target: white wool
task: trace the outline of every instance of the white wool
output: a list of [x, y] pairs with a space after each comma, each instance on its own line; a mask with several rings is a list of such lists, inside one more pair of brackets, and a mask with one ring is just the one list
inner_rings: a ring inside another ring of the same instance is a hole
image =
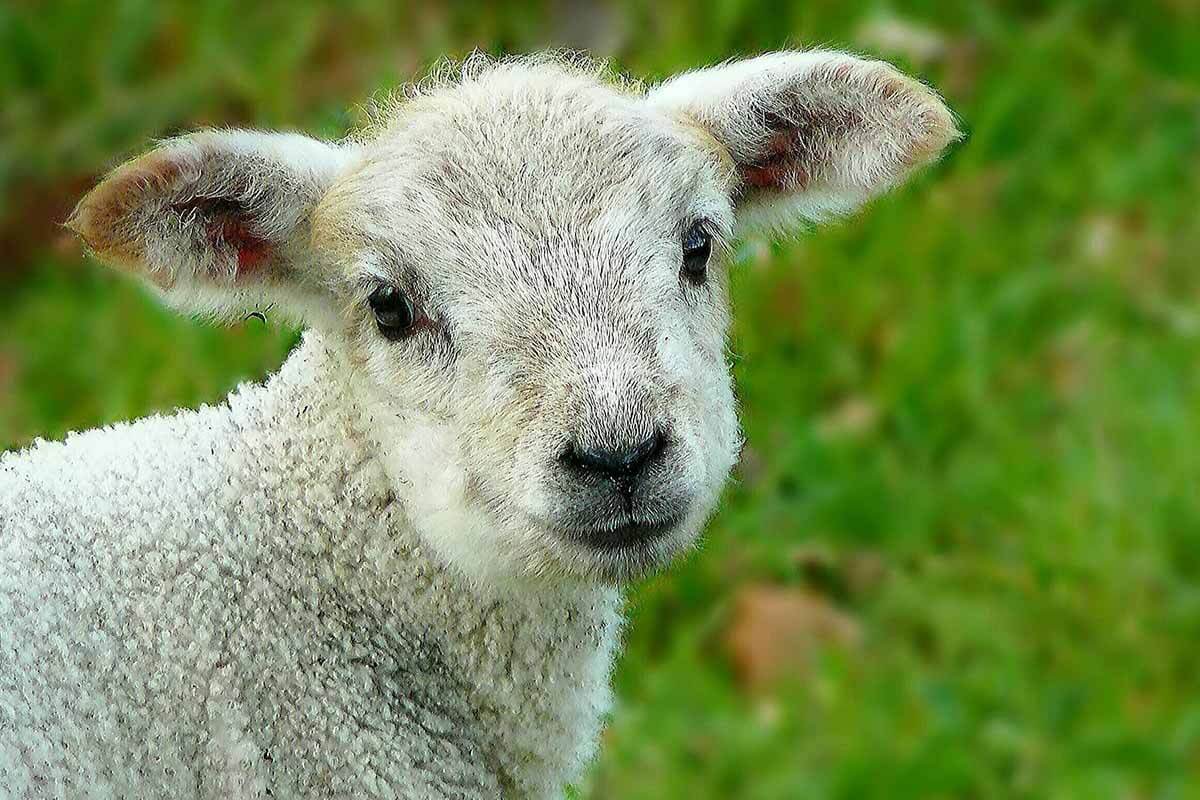
[[481, 594], [441, 566], [416, 536], [358, 428], [341, 358], [311, 333], [281, 371], [264, 386], [244, 386], [225, 404], [74, 435], [63, 443], [41, 443], [0, 460], [0, 783], [10, 797], [258, 797], [270, 785], [275, 796], [418, 797], [556, 796], [594, 752], [601, 717], [609, 704], [608, 674], [620, 626], [618, 594], [612, 589], [527, 587], [520, 594]]

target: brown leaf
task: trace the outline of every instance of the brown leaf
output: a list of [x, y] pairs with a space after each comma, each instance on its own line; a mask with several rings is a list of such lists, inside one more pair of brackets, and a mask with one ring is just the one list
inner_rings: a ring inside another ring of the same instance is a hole
[[856, 619], [833, 606], [822, 596], [795, 588], [756, 585], [743, 588], [735, 598], [733, 615], [725, 636], [725, 644], [740, 685], [748, 691], [759, 692], [782, 678], [808, 669], [813, 653], [819, 648], [830, 645], [842, 648], [856, 648], [862, 641], [861, 625]]

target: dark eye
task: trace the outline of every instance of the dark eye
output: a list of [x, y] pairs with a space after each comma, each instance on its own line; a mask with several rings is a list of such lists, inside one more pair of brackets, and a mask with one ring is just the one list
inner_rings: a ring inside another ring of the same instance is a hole
[[698, 222], [692, 224], [684, 235], [682, 244], [683, 258], [681, 270], [683, 277], [696, 284], [702, 284], [707, 278], [707, 266], [711, 252], [712, 239], [703, 222]]
[[368, 302], [375, 316], [377, 327], [384, 337], [393, 341], [402, 338], [411, 331], [415, 320], [415, 311], [412, 304], [403, 292], [393, 285], [385, 284], [376, 288], [368, 298]]

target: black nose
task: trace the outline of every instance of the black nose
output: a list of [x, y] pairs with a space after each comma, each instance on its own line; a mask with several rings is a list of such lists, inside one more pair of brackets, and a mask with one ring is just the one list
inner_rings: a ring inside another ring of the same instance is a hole
[[573, 467], [579, 470], [625, 482], [630, 482], [663, 451], [666, 440], [661, 431], [654, 434], [632, 447], [619, 449], [597, 448], [583, 448], [573, 443], [564, 455], [564, 460]]

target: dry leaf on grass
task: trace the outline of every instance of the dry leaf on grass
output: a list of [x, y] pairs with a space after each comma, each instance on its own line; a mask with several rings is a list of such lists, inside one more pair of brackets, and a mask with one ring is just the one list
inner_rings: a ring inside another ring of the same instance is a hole
[[829, 645], [845, 648], [857, 647], [862, 641], [861, 625], [853, 617], [833, 606], [821, 595], [795, 588], [756, 585], [743, 588], [735, 598], [733, 615], [725, 636], [725, 644], [740, 685], [750, 692], [760, 691], [784, 677], [806, 669], [816, 648]]

